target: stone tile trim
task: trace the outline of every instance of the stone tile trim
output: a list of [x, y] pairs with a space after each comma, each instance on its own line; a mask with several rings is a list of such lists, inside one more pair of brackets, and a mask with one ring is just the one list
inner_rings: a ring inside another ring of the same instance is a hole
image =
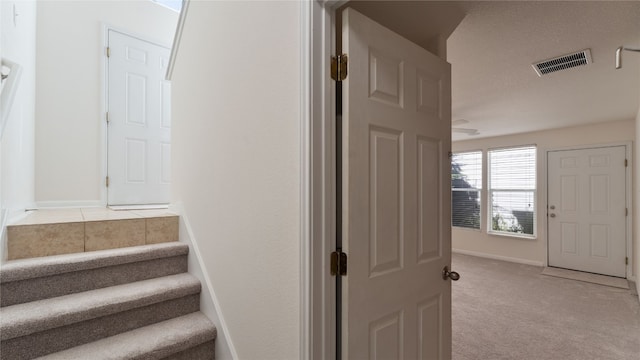
[[176, 241], [178, 241], [179, 225], [179, 220], [177, 216], [169, 217], [146, 218], [146, 235], [145, 240], [146, 244], [152, 244]]
[[101, 250], [177, 241], [179, 236], [179, 216], [161, 216], [145, 218], [78, 222], [51, 224], [23, 225], [13, 225], [7, 226], [7, 232], [8, 260], [13, 260]]
[[33, 257], [38, 256], [47, 256], [79, 252], [84, 252], [84, 237], [85, 227], [83, 223], [57, 223], [59, 224], [39, 225], [7, 226], [7, 247], [9, 260]]

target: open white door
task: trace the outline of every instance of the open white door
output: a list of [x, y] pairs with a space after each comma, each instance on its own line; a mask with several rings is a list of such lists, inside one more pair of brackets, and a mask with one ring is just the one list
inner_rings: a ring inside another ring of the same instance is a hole
[[342, 359], [451, 359], [451, 280], [443, 278], [443, 268], [450, 267], [451, 251], [450, 160], [448, 156], [451, 144], [451, 104], [450, 65], [427, 51], [351, 9], [343, 11], [343, 51], [348, 57], [348, 76], [343, 82], [343, 184], [343, 250], [348, 256], [348, 272], [342, 281]]
[[170, 130], [171, 126], [170, 91], [170, 83], [164, 79], [170, 51], [166, 48], [110, 29], [108, 35], [108, 147], [108, 205], [165, 204], [169, 202], [170, 175]]

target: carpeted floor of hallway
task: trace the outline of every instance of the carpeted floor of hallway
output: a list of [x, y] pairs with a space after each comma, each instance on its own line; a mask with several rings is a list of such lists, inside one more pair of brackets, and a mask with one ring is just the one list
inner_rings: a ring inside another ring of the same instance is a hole
[[640, 303], [637, 296], [629, 290], [542, 275], [543, 268], [458, 254], [453, 254], [453, 270], [460, 273], [461, 279], [453, 284], [452, 296], [453, 338], [453, 360], [591, 360], [640, 360]]

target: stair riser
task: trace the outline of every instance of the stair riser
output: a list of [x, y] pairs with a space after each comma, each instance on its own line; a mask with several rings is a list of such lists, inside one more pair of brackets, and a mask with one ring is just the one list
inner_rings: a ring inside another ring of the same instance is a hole
[[215, 357], [215, 345], [214, 341], [209, 341], [202, 344], [191, 348], [181, 352], [162, 359], [163, 360], [213, 360]]
[[8, 260], [23, 259], [100, 250], [177, 241], [179, 234], [179, 218], [175, 216], [162, 216], [164, 217], [71, 222], [43, 224], [17, 225], [7, 225], [7, 254]]
[[118, 313], [111, 315], [32, 334], [4, 341], [1, 344], [0, 360], [17, 360], [30, 359], [63, 350], [152, 324], [191, 313], [199, 311], [199, 293], [184, 297]]
[[97, 289], [112, 286], [159, 277], [187, 272], [187, 255], [177, 256], [99, 268], [25, 280], [2, 283], [0, 289], [2, 296], [0, 300], [0, 307], [2, 307], [39, 300]]

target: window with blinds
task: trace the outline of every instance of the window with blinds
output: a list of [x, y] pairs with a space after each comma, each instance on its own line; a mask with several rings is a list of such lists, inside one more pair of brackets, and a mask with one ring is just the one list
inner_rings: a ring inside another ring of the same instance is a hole
[[490, 232], [499, 233], [518, 234], [529, 237], [535, 237], [536, 213], [535, 209], [536, 187], [536, 146], [492, 150], [488, 152], [488, 184], [489, 214], [488, 219]]
[[452, 226], [475, 229], [480, 229], [481, 196], [482, 182], [482, 151], [477, 151], [453, 154], [451, 166], [452, 198]]

